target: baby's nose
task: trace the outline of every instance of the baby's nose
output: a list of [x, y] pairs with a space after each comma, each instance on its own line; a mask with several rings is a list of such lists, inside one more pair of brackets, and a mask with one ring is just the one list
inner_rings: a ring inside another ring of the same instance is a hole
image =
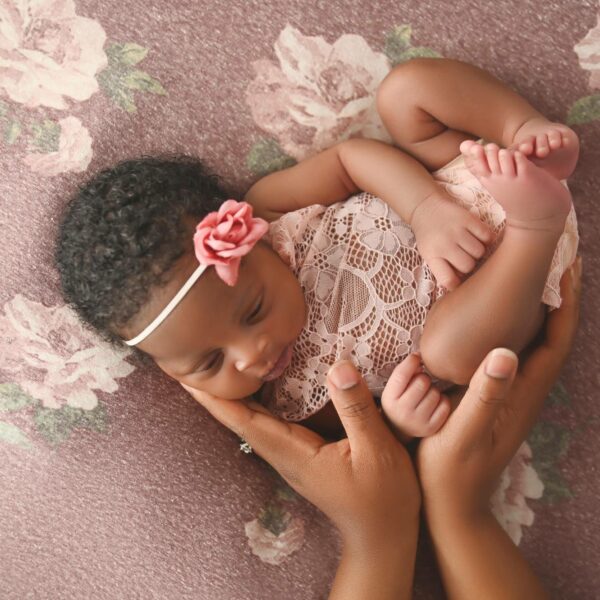
[[237, 370], [241, 372], [256, 365], [261, 369], [267, 366], [264, 364], [265, 358], [264, 353], [267, 343], [266, 339], [260, 338], [257, 340], [252, 340], [252, 342], [239, 350], [239, 357], [234, 363]]

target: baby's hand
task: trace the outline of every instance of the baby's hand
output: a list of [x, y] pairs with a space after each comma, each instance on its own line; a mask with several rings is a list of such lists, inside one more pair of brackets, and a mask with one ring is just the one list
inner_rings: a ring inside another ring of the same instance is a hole
[[396, 432], [403, 441], [413, 437], [423, 437], [431, 435], [438, 431], [449, 415], [451, 406], [448, 398], [432, 385], [430, 377], [423, 373], [420, 355], [416, 353], [408, 356], [394, 369], [383, 391], [381, 399], [382, 410]]
[[476, 262], [485, 252], [485, 244], [492, 242], [493, 234], [488, 227], [465, 209], [445, 198], [441, 192], [429, 196], [416, 207], [411, 217], [411, 227], [415, 235], [418, 250], [440, 285], [451, 291], [460, 284], [461, 279], [457, 273], [468, 274], [475, 266]]

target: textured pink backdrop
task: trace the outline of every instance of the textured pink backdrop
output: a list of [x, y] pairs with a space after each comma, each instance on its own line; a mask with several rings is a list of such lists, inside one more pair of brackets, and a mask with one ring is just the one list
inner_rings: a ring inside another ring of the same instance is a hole
[[[224, 179], [240, 195], [261, 172], [288, 164], [294, 154], [286, 133], [274, 134], [282, 114], [257, 117], [251, 108], [260, 82], [255, 61], [270, 61], [279, 68], [274, 46], [288, 25], [297, 32], [292, 52], [318, 35], [331, 45], [348, 33], [354, 49], [369, 45], [373, 78], [379, 53], [389, 61], [406, 59], [406, 52], [431, 52], [480, 65], [513, 86], [551, 119], [572, 122], [582, 141], [581, 161], [570, 183], [578, 213], [584, 268], [584, 291], [580, 330], [574, 351], [528, 443], [533, 457], [522, 459], [529, 488], [515, 491], [535, 522], [518, 527], [521, 548], [556, 598], [592, 599], [600, 595], [600, 520], [597, 515], [599, 438], [597, 312], [600, 240], [597, 201], [600, 178], [600, 7], [597, 1], [506, 2], [475, 5], [468, 0], [446, 3], [327, 1], [232, 2], [44, 0], [31, 28], [22, 20], [33, 1], [9, 0], [0, 3], [0, 57], [12, 65], [0, 71], [0, 224], [3, 243], [0, 295], [0, 575], [3, 598], [139, 598], [250, 599], [325, 598], [340, 555], [337, 534], [318, 511], [291, 493], [258, 458], [239, 453], [236, 437], [223, 429], [157, 368], [142, 365], [131, 356], [114, 354], [74, 321], [61, 298], [52, 261], [53, 242], [60, 211], [77, 185], [92, 173], [123, 158], [163, 152], [199, 153]], [[417, 566], [416, 598], [444, 597], [424, 538]], [[23, 47], [49, 56], [60, 68], [49, 76], [24, 60]], [[324, 75], [322, 96], [344, 96], [335, 72]], [[359, 78], [358, 69], [344, 62], [341, 75]], [[39, 89], [18, 77], [35, 71]], [[310, 130], [296, 132], [314, 150]]]

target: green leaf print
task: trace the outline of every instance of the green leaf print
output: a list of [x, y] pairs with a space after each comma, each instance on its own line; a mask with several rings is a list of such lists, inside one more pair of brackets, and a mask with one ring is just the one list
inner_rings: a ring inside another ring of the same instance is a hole
[[393, 66], [417, 57], [440, 57], [441, 55], [430, 48], [424, 47], [411, 47], [410, 42], [412, 31], [411, 24], [405, 24], [396, 27], [386, 34], [384, 48], [384, 52]]
[[259, 514], [258, 519], [262, 526], [273, 533], [274, 535], [278, 536], [286, 530], [291, 520], [291, 515], [281, 507], [275, 504], [269, 504], [263, 510], [262, 508]]
[[8, 104], [1, 100], [0, 101], [0, 118], [4, 117], [8, 111]]
[[253, 173], [259, 176], [264, 176], [268, 174], [295, 165], [296, 161], [282, 150], [279, 145], [275, 140], [263, 138], [254, 144], [247, 155], [246, 162], [248, 169]]
[[159, 81], [144, 71], [132, 68], [146, 57], [148, 49], [133, 43], [122, 44], [118, 43], [112, 43], [107, 47], [108, 66], [98, 74], [98, 81], [103, 92], [125, 111], [133, 113], [137, 110], [134, 98], [134, 91], [165, 95], [166, 91]]
[[19, 385], [11, 383], [0, 384], [0, 412], [11, 412], [20, 410], [25, 407], [37, 403], [35, 399], [23, 392], [23, 391]]
[[576, 124], [583, 124], [600, 118], [600, 94], [588, 96], [578, 99], [571, 108], [567, 117], [567, 124], [571, 125]]
[[10, 145], [14, 144], [19, 137], [22, 130], [21, 126], [18, 121], [11, 119], [6, 124], [4, 130], [4, 139], [6, 143]]
[[164, 95], [167, 93], [158, 81], [145, 72], [140, 70], [134, 70], [127, 75], [125, 79], [125, 84], [129, 89], [145, 91], [157, 94]]
[[107, 49], [107, 56], [114, 61], [123, 65], [133, 66], [142, 61], [148, 55], [148, 49], [135, 43], [127, 43], [123, 44], [113, 43]]
[[533, 452], [532, 464], [534, 468], [544, 485], [544, 494], [541, 500], [549, 504], [554, 504], [568, 499], [573, 496], [568, 484], [562, 475], [557, 464], [560, 458], [566, 453], [570, 443], [571, 432], [559, 425], [549, 422], [541, 421], [536, 424], [531, 433], [528, 440]]
[[69, 438], [74, 430], [82, 428], [89, 429], [101, 432], [106, 431], [107, 417], [105, 409], [99, 404], [91, 411], [65, 406], [60, 409], [50, 409], [42, 407], [38, 407], [34, 417], [34, 421], [39, 432], [53, 445], [57, 445]]
[[0, 441], [19, 446], [24, 449], [31, 450], [34, 446], [23, 431], [11, 423], [0, 421]]
[[562, 383], [558, 381], [551, 390], [546, 400], [548, 406], [565, 406], [570, 404], [570, 398], [566, 389]]

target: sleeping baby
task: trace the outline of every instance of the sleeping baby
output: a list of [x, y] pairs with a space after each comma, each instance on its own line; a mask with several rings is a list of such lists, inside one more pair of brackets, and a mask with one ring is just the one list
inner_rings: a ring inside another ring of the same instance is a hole
[[[378, 89], [377, 108], [397, 146], [366, 139], [349, 139], [290, 168], [266, 176], [252, 186], [241, 203], [228, 198], [217, 179], [197, 160], [189, 157], [147, 158], [126, 161], [102, 172], [84, 185], [66, 208], [57, 240], [56, 256], [64, 297], [84, 321], [113, 345], [128, 344], [151, 358], [166, 374], [192, 389], [226, 399], [257, 398], [275, 414], [290, 421], [299, 421], [328, 436], [339, 432], [339, 423], [327, 395], [326, 372], [339, 359], [351, 359], [381, 403], [388, 420], [402, 440], [430, 435], [441, 428], [451, 409], [441, 384], [466, 384], [485, 355], [498, 346], [521, 352], [538, 333], [547, 310], [560, 305], [559, 279], [575, 258], [578, 238], [571, 196], [564, 182], [575, 168], [579, 149], [577, 135], [565, 125], [548, 121], [517, 94], [479, 68], [449, 59], [415, 59], [394, 68]], [[391, 398], [383, 392], [392, 371], [403, 360], [411, 361], [414, 377], [400, 398]]]

